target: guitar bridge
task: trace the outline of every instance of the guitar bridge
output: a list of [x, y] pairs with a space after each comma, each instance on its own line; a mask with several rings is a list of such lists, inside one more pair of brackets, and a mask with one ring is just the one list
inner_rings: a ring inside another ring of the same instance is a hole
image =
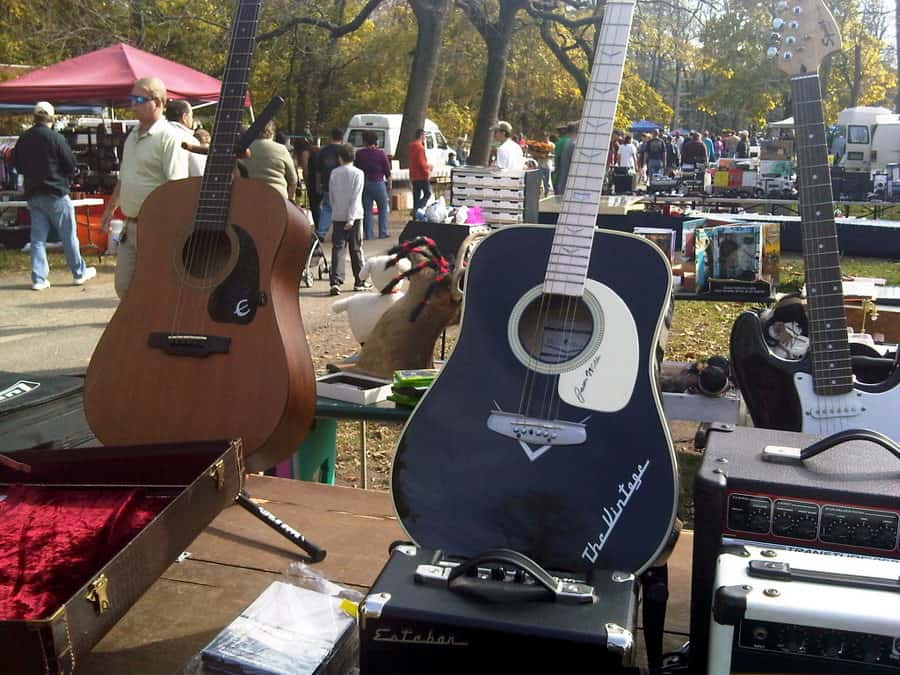
[[493, 411], [488, 418], [487, 425], [489, 429], [503, 436], [528, 443], [540, 443], [547, 446], [580, 444], [586, 442], [586, 428], [584, 424], [561, 420], [551, 420], [529, 417], [519, 414], [500, 411]]
[[149, 335], [148, 344], [151, 348], [160, 349], [168, 354], [176, 356], [185, 356], [202, 358], [215, 354], [224, 354], [229, 352], [231, 338], [223, 336], [187, 334], [172, 334], [164, 332], [154, 332]]

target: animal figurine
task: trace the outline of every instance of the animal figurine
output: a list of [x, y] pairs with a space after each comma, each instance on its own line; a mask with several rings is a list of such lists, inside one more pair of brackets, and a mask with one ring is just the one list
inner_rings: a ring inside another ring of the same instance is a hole
[[[386, 311], [403, 298], [408, 283], [405, 279], [392, 286], [389, 293], [358, 293], [332, 303], [332, 313], [347, 313], [352, 334], [359, 344], [364, 344], [372, 330]], [[368, 258], [360, 273], [361, 280], [371, 280], [376, 290], [381, 291], [399, 274], [404, 274], [411, 269], [413, 263], [407, 258], [396, 260], [393, 255], [382, 255]]]
[[[410, 285], [403, 297], [386, 311], [371, 332], [361, 350], [353, 371], [389, 379], [395, 370], [408, 370], [432, 368], [435, 343], [445, 327], [459, 321], [462, 296], [460, 281], [465, 268], [461, 263], [452, 270], [431, 239], [422, 236], [390, 250], [397, 265], [402, 260], [413, 259], [411, 268], [397, 276], [381, 293], [389, 292], [392, 285], [404, 278], [409, 279]], [[460, 247], [465, 250], [471, 245], [467, 243]]]

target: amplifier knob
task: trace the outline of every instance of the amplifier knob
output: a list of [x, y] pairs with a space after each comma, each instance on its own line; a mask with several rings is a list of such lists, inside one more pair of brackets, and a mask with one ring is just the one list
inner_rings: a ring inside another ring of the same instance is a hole
[[871, 526], [867, 524], [861, 524], [852, 531], [852, 540], [855, 545], [862, 546], [869, 545], [873, 540], [873, 534]]
[[789, 652], [801, 652], [805, 651], [806, 643], [806, 637], [802, 631], [797, 630], [789, 631], [786, 643], [786, 647]]
[[882, 653], [882, 645], [878, 640], [870, 638], [864, 641], [863, 646], [863, 660], [867, 663], [877, 663], [881, 661]]
[[893, 528], [887, 527], [882, 527], [875, 530], [873, 541], [873, 546], [877, 548], [889, 550], [896, 548], [897, 532]]
[[757, 510], [751, 514], [749, 522], [750, 530], [757, 532], [767, 532], [769, 528], [769, 518], [767, 510], [765, 512]]
[[839, 543], [847, 543], [850, 539], [850, 529], [847, 523], [841, 520], [831, 520], [823, 529], [823, 533], [827, 535], [827, 540]]
[[842, 655], [845, 645], [843, 637], [840, 633], [833, 633], [825, 639], [824, 649], [824, 653], [826, 656], [833, 657]]

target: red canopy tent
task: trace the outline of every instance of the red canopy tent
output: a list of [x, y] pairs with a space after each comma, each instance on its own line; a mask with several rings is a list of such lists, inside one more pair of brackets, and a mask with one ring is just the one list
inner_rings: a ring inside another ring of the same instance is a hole
[[119, 43], [33, 71], [18, 78], [0, 83], [0, 102], [16, 102], [33, 103], [40, 100], [48, 100], [52, 102], [95, 102], [105, 104], [125, 104], [135, 79], [152, 76], [159, 77], [165, 84], [170, 98], [179, 98], [194, 101], [218, 101], [222, 83], [217, 79], [193, 69], [123, 43]]

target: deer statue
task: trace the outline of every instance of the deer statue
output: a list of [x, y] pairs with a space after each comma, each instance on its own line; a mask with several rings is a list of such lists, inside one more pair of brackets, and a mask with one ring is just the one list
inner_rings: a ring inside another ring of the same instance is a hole
[[472, 244], [469, 240], [463, 243], [458, 263], [452, 271], [448, 262], [440, 253], [432, 240], [426, 237], [420, 237], [391, 249], [392, 260], [386, 264], [389, 268], [404, 259], [410, 259], [413, 263], [410, 269], [397, 275], [381, 292], [388, 293], [403, 279], [409, 279], [409, 287], [402, 299], [391, 306], [380, 318], [363, 345], [353, 371], [369, 375], [390, 379], [395, 370], [406, 370], [432, 368], [436, 341], [446, 327], [459, 322], [462, 297], [461, 281], [465, 270], [466, 252]]

